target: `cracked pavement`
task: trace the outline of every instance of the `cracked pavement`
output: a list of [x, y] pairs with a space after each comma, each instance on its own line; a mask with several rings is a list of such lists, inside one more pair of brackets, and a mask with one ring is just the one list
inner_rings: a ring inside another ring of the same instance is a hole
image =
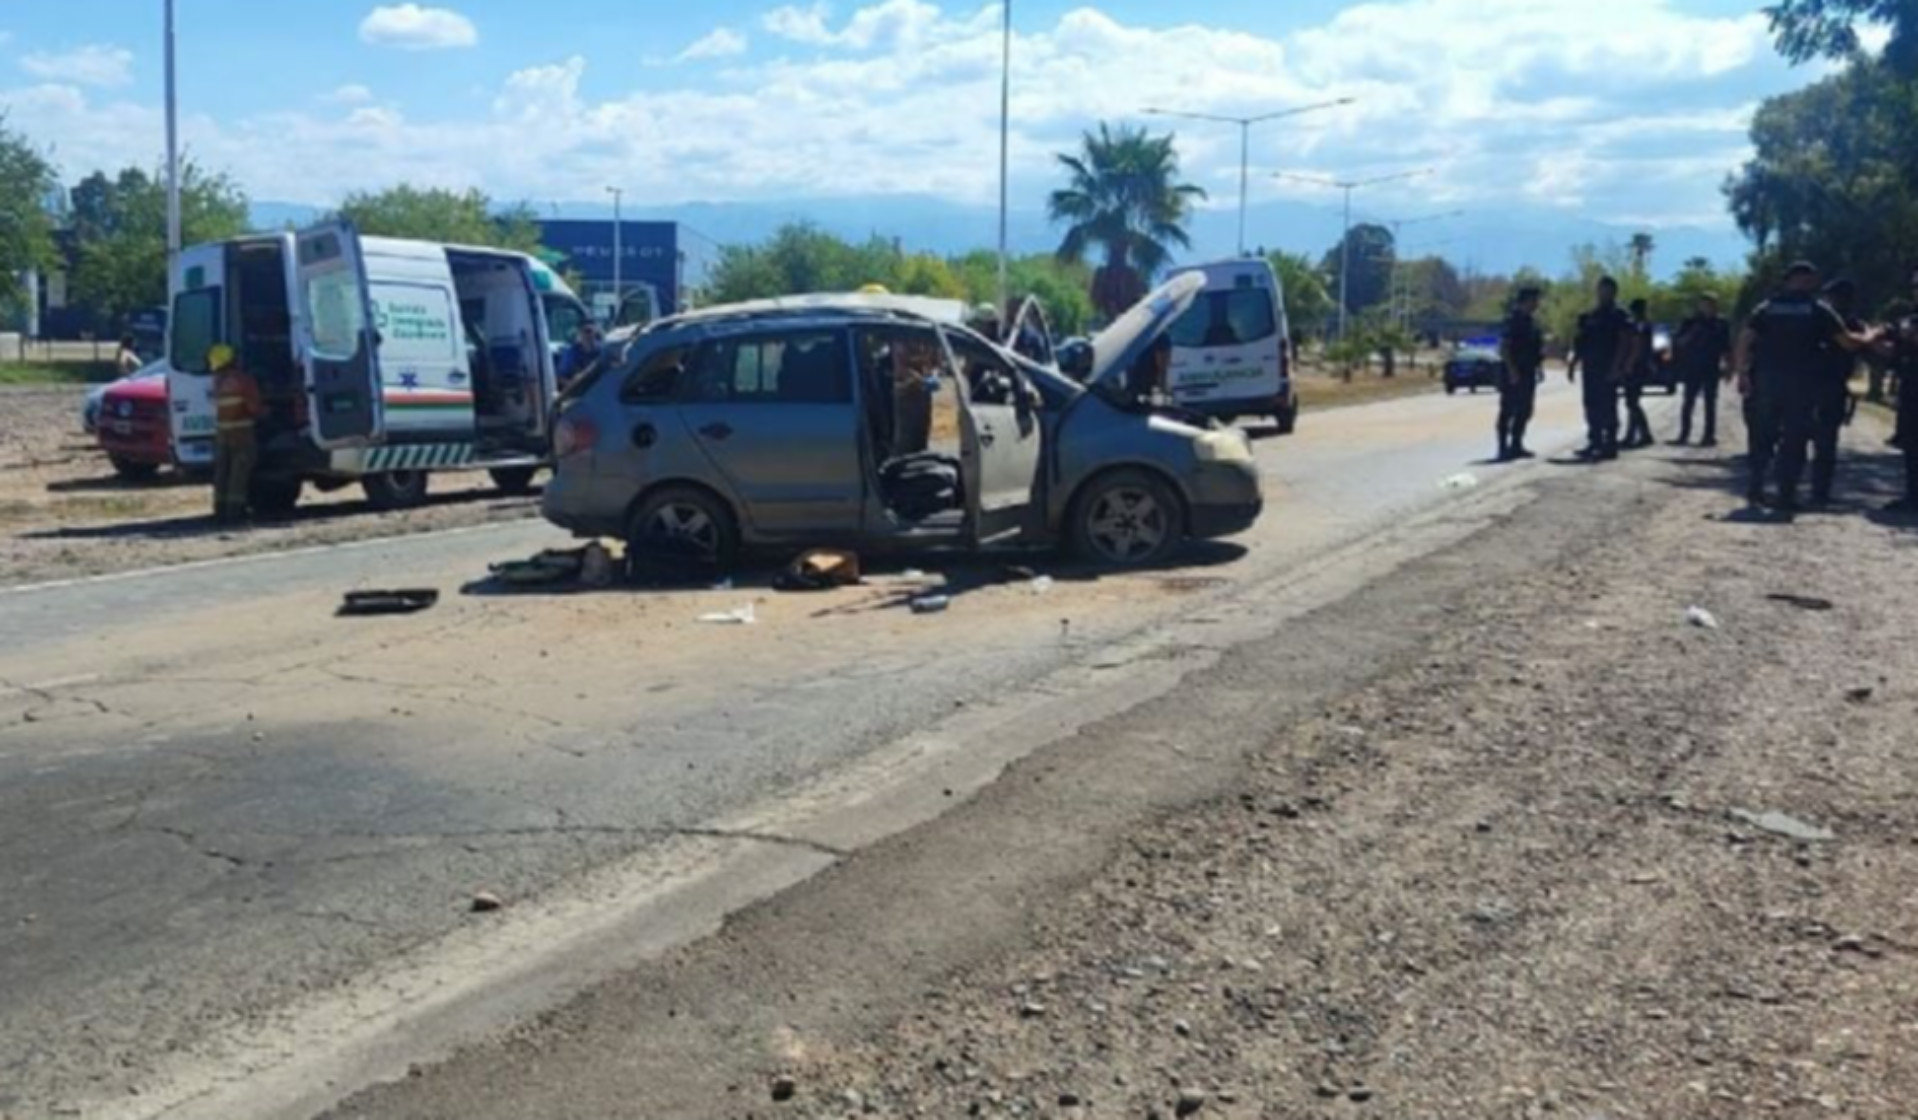
[[[342, 592], [388, 583], [459, 588], [497, 561], [560, 542], [552, 530], [528, 524], [0, 594], [0, 861], [10, 886], [0, 905], [0, 1117], [125, 1099], [210, 1035], [269, 1020], [289, 1003], [489, 920], [469, 911], [475, 891], [490, 890], [515, 908], [562, 896], [591, 872], [686, 839], [737, 847], [781, 847], [836, 861], [850, 849], [831, 839], [732, 826], [741, 811], [772, 803], [966, 709], [1024, 693], [1066, 667], [1091, 680], [1206, 653], [1204, 642], [1132, 650], [1127, 640], [1163, 619], [1233, 618], [1247, 589], [1283, 582], [1295, 567], [1448, 500], [1437, 482], [1485, 453], [1492, 416], [1486, 401], [1429, 397], [1307, 416], [1298, 437], [1261, 443], [1272, 510], [1252, 535], [1194, 551], [1189, 569], [1098, 579], [1062, 577], [1047, 594], [995, 580], [993, 563], [955, 567], [953, 610], [926, 618], [897, 609], [903, 575], [819, 596], [777, 596], [752, 579], [728, 591], [499, 596], [446, 594], [435, 611], [404, 618], [335, 619]], [[1570, 438], [1577, 400], [1559, 389], [1542, 398], [1541, 439]], [[754, 601], [756, 626], [702, 626], [697, 617]]]

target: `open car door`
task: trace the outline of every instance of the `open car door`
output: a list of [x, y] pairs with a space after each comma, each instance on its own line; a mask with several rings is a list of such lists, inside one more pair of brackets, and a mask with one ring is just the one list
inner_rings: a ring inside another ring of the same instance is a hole
[[379, 363], [379, 340], [359, 238], [349, 223], [332, 221], [297, 234], [298, 298], [304, 311], [303, 352], [314, 439], [323, 449], [362, 447], [379, 441], [384, 435], [382, 380]]
[[1033, 524], [1045, 438], [1033, 395], [1019, 371], [998, 351], [968, 333], [943, 330], [951, 368], [958, 371], [962, 475], [967, 507], [967, 540], [976, 547], [1013, 540]]
[[1005, 339], [1005, 346], [1028, 360], [1047, 367], [1057, 368], [1054, 336], [1042, 305], [1036, 297], [1028, 297], [1022, 302]]

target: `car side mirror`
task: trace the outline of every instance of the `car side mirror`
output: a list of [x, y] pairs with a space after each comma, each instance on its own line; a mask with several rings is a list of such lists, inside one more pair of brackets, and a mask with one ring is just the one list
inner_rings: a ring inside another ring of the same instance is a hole
[[1060, 345], [1056, 351], [1058, 366], [1061, 372], [1077, 381], [1084, 381], [1093, 374], [1094, 354], [1092, 343], [1082, 338], [1074, 338]]

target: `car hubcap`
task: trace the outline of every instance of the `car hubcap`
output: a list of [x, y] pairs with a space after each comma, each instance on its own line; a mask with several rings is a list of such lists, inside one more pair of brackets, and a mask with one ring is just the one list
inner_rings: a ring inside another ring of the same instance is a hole
[[647, 537], [654, 542], [669, 542], [677, 548], [694, 550], [701, 556], [716, 556], [718, 549], [718, 529], [713, 519], [697, 506], [682, 504], [672, 504], [662, 507], [654, 513], [647, 528]]
[[1090, 511], [1090, 537], [1096, 549], [1108, 560], [1124, 563], [1135, 562], [1156, 552], [1168, 537], [1169, 529], [1164, 510], [1151, 493], [1143, 489], [1127, 487], [1108, 491], [1099, 498]]

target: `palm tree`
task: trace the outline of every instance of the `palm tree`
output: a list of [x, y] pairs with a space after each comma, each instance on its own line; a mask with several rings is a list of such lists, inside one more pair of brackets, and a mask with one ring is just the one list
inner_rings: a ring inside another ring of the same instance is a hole
[[1153, 136], [1145, 131], [1101, 123], [1096, 133], [1086, 132], [1081, 152], [1057, 157], [1069, 175], [1069, 185], [1051, 194], [1048, 209], [1053, 221], [1069, 224], [1057, 254], [1066, 263], [1081, 264], [1096, 247], [1104, 262], [1094, 271], [1091, 292], [1093, 302], [1107, 319], [1115, 318], [1146, 294], [1148, 279], [1171, 261], [1172, 247], [1190, 247], [1187, 226], [1195, 200], [1206, 197], [1201, 187], [1178, 182], [1179, 164], [1174, 135]]
[[1641, 277], [1646, 275], [1650, 258], [1656, 247], [1655, 238], [1648, 232], [1639, 232], [1633, 234], [1629, 242], [1629, 251], [1631, 255], [1635, 274]]

